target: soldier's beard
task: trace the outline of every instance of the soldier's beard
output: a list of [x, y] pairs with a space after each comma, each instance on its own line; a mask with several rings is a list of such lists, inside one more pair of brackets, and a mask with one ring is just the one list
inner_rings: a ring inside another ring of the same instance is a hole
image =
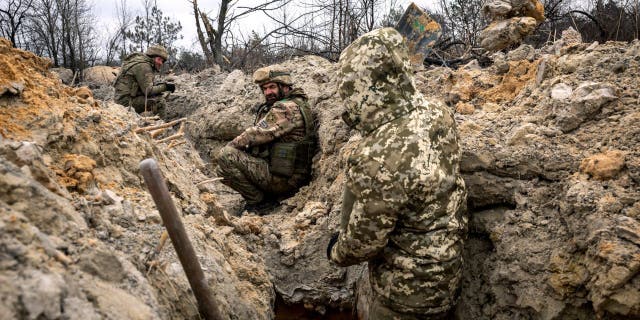
[[272, 105], [283, 98], [282, 92], [279, 88], [278, 93], [272, 93], [265, 95], [266, 103], [268, 105]]
[[269, 105], [271, 105], [277, 101], [278, 101], [278, 95], [274, 94], [270, 94], [265, 96], [266, 102]]

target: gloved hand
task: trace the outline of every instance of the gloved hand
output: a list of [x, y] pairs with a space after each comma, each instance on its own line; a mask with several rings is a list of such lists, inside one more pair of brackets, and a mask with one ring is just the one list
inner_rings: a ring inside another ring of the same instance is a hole
[[166, 84], [165, 82], [166, 91], [169, 91], [173, 93], [174, 92], [176, 87], [174, 83], [167, 82]]
[[331, 251], [333, 247], [336, 243], [338, 241], [339, 233], [334, 233], [330, 239], [329, 244], [328, 242], [327, 250], [326, 255], [327, 253], [327, 259], [331, 260]]

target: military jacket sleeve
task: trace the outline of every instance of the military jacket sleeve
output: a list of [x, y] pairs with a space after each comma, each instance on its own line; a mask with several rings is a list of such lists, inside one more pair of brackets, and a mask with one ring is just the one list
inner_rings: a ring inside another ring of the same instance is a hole
[[296, 103], [292, 101], [277, 101], [263, 118], [258, 121], [256, 125], [248, 128], [241, 134], [234, 139], [230, 144], [237, 148], [245, 148], [268, 143], [290, 132], [299, 127], [304, 127], [304, 121], [301, 113]]
[[379, 161], [366, 156], [358, 156], [349, 162], [354, 162], [348, 173], [346, 187], [354, 194], [355, 202], [351, 212], [342, 212], [343, 217], [349, 214], [346, 230], [341, 230], [338, 240], [331, 251], [331, 260], [342, 266], [352, 265], [368, 260], [378, 254], [387, 244], [390, 233], [394, 230], [399, 212], [407, 201], [407, 196], [392, 172]]
[[152, 66], [147, 63], [140, 63], [132, 68], [132, 72], [139, 87], [141, 91], [140, 94], [143, 95], [147, 92], [147, 96], [152, 96], [157, 95], [165, 91], [166, 91], [165, 84], [153, 85], [154, 76]]

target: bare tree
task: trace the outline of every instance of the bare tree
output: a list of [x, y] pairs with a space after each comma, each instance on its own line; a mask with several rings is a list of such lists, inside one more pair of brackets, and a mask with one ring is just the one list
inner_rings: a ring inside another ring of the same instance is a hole
[[30, 36], [34, 45], [38, 45], [37, 53], [49, 57], [53, 62], [54, 66], [60, 66], [60, 61], [59, 57], [60, 45], [59, 35], [60, 33], [59, 26], [60, 20], [56, 0], [36, 0], [33, 4], [33, 13], [30, 18], [29, 24]]
[[305, 4], [298, 10], [301, 14], [294, 16], [287, 15], [287, 11], [283, 10], [280, 16], [268, 15], [278, 27], [271, 32], [272, 39], [276, 40], [272, 45], [278, 46], [281, 52], [292, 54], [315, 54], [323, 56], [331, 60], [336, 60], [340, 52], [360, 35], [383, 25], [385, 18], [389, 17], [392, 11], [400, 11], [393, 1], [389, 2], [389, 11], [381, 10], [381, 6], [388, 4], [382, 0], [320, 0]]
[[[239, 7], [237, 13], [234, 7], [234, 0], [222, 0], [218, 10], [218, 14], [216, 19], [212, 19], [204, 12], [200, 11], [200, 17], [209, 38], [205, 41], [210, 49], [215, 63], [221, 66], [225, 66], [225, 47], [223, 47], [223, 39], [228, 36], [231, 28], [236, 23], [242, 18], [252, 13], [259, 12], [265, 13], [276, 10], [287, 4], [290, 0], [270, 0], [253, 7]], [[216, 29], [213, 28], [212, 22], [216, 22]], [[203, 46], [203, 51], [206, 52], [206, 46]]]
[[12, 43], [14, 47], [18, 47], [17, 40], [17, 36], [31, 9], [33, 0], [9, 0], [3, 4], [5, 5], [0, 6], [0, 28], [1, 35], [9, 39]]
[[105, 64], [110, 65], [114, 63], [116, 59], [117, 54], [119, 59], [125, 55], [126, 49], [126, 33], [133, 23], [133, 14], [128, 10], [127, 0], [120, 0], [116, 4], [117, 25], [113, 33], [107, 36], [105, 52]]
[[201, 26], [200, 22], [200, 18], [202, 14], [199, 8], [196, 0], [191, 1], [193, 7], [196, 26], [196, 30], [199, 42], [203, 51], [207, 64], [210, 65], [213, 63], [213, 56], [211, 51], [207, 44]]
[[443, 38], [448, 39], [452, 42], [461, 42], [468, 46], [475, 46], [477, 42], [477, 36], [481, 30], [485, 27], [486, 23], [482, 14], [482, 10], [485, 0], [439, 0], [437, 12], [444, 20], [439, 22], [445, 26], [443, 29]]

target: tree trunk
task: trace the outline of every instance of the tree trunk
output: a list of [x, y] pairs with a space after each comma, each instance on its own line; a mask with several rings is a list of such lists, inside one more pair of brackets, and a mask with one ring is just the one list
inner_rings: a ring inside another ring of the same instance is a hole
[[218, 26], [216, 34], [215, 41], [214, 56], [218, 65], [222, 66], [223, 64], [222, 38], [223, 33], [224, 35], [226, 18], [228, 7], [230, 0], [222, 0], [221, 2], [220, 9], [218, 17]]
[[215, 40], [217, 37], [216, 31], [213, 28], [208, 17], [207, 16], [204, 12], [200, 12], [202, 21], [203, 23], [208, 36], [208, 41], [209, 47], [212, 53], [214, 62], [218, 63], [218, 59], [217, 58], [218, 52], [216, 52], [215, 47]]
[[205, 57], [207, 65], [211, 66], [213, 63], [213, 59], [211, 51], [208, 47], [203, 34], [200, 23], [200, 11], [197, 5], [197, 0], [193, 0], [193, 4], [194, 14], [196, 22], [196, 29], [199, 41]]

